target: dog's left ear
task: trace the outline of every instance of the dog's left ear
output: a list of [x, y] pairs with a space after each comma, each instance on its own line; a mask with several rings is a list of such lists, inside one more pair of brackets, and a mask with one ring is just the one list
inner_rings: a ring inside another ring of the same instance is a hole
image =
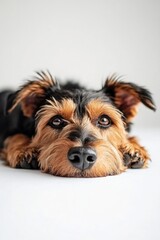
[[155, 105], [150, 92], [148, 90], [133, 83], [124, 82], [119, 80], [117, 76], [114, 75], [112, 76], [106, 80], [105, 84], [102, 89], [111, 99], [115, 105], [124, 115], [128, 123], [137, 113], [137, 108], [140, 102], [141, 103], [142, 103], [150, 109], [155, 111], [156, 109]]
[[14, 110], [17, 106], [19, 104], [21, 108], [25, 117], [32, 117], [40, 106], [46, 95], [49, 90], [53, 90], [54, 88], [58, 88], [58, 85], [55, 79], [53, 78], [49, 72], [45, 72], [41, 71], [42, 72], [37, 72], [37, 76], [35, 76], [35, 80], [28, 81], [25, 85], [23, 85], [16, 93], [15, 92], [13, 97], [12, 94], [8, 100], [8, 102], [7, 111], [10, 112]]

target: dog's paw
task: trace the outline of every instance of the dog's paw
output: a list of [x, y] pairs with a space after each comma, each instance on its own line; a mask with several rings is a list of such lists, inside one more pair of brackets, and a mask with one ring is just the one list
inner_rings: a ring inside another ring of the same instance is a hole
[[142, 153], [138, 151], [133, 152], [135, 153], [127, 152], [129, 153], [124, 153], [123, 158], [124, 164], [126, 167], [136, 169], [146, 167], [149, 160], [149, 159], [148, 155], [143, 153], [142, 151]]
[[33, 148], [29, 148], [24, 151], [19, 153], [18, 157], [18, 161], [16, 162], [18, 162], [16, 166], [16, 168], [31, 169], [39, 169], [39, 165], [37, 160], [38, 158], [39, 153], [37, 149]]
[[142, 168], [147, 167], [148, 162], [150, 159], [148, 154], [144, 148], [140, 149], [143, 151], [135, 150], [135, 152], [132, 151], [124, 153], [123, 157], [124, 165], [129, 168]]
[[130, 137], [129, 139], [128, 137], [128, 143], [124, 146], [123, 146], [121, 150], [122, 150], [123, 158], [124, 165], [129, 168], [137, 169], [138, 168], [143, 168], [147, 167], [148, 163], [150, 159], [150, 157], [147, 151], [144, 147], [139, 144], [138, 140], [134, 137]]

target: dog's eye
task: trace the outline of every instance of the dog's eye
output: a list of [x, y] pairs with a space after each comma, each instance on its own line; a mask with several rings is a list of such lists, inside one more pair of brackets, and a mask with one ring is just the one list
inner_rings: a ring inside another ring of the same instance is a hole
[[59, 129], [63, 128], [64, 127], [68, 124], [68, 121], [62, 118], [61, 116], [57, 115], [58, 116], [54, 116], [51, 120], [50, 118], [49, 124], [52, 128]]
[[111, 120], [109, 116], [105, 115], [101, 115], [98, 119], [97, 123], [98, 127], [103, 128], [108, 128], [111, 124]]

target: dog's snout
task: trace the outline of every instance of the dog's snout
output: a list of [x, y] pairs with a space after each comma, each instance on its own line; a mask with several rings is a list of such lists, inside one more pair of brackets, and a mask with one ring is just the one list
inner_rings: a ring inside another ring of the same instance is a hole
[[83, 170], [91, 168], [95, 162], [97, 158], [96, 152], [93, 149], [84, 147], [73, 147], [75, 148], [71, 148], [68, 153], [68, 158], [70, 162], [71, 162], [73, 166], [81, 170]]

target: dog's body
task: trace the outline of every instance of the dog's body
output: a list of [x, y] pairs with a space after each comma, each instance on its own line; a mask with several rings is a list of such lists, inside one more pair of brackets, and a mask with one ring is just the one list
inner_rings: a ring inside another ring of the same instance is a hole
[[87, 90], [74, 83], [70, 83], [60, 86], [58, 84], [49, 73], [39, 72], [37, 75], [37, 79], [30, 81], [16, 92], [9, 91], [5, 91], [0, 94], [0, 143], [1, 155], [12, 167], [33, 168], [40, 168], [42, 171], [61, 176], [86, 177], [96, 177], [117, 174], [123, 172], [127, 167], [134, 168], [139, 168], [147, 166], [149, 156], [146, 150], [139, 144], [135, 138], [128, 137], [128, 132], [132, 119], [136, 115], [137, 109], [137, 105], [141, 102], [152, 110], [155, 110], [155, 106], [149, 91], [132, 83], [127, 83], [120, 81], [114, 76], [107, 79], [103, 88], [98, 91], [91, 90]]

